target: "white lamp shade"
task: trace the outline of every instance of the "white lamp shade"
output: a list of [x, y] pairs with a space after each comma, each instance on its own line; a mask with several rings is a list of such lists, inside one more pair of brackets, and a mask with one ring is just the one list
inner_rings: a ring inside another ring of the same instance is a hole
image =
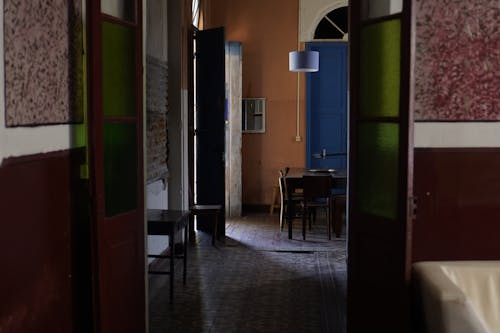
[[289, 53], [289, 70], [293, 72], [315, 72], [319, 70], [319, 51], [293, 51]]

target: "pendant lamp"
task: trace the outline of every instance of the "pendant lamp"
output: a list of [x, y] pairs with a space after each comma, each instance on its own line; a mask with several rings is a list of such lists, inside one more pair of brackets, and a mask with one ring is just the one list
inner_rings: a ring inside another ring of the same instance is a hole
[[319, 51], [293, 51], [289, 53], [289, 70], [293, 72], [317, 72], [319, 69]]

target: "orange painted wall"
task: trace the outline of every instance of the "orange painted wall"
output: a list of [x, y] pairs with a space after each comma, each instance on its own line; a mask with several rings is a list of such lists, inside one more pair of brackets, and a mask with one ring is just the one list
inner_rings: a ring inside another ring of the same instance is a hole
[[225, 26], [226, 41], [242, 41], [243, 49], [243, 76], [242, 93], [243, 97], [266, 97], [266, 134], [243, 134], [242, 147], [242, 188], [244, 205], [257, 205], [270, 204], [273, 185], [277, 185], [278, 171], [286, 166], [305, 167], [305, 75], [301, 74], [300, 82], [301, 86], [300, 127], [301, 142], [295, 142], [296, 125], [297, 73], [288, 72], [288, 52], [297, 49], [298, 19], [298, 0], [262, 0], [246, 1], [224, 0], [211, 0], [205, 28]]

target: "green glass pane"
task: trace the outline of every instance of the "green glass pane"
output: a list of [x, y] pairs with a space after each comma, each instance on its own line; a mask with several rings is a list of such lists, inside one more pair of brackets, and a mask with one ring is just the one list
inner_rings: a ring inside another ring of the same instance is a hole
[[75, 147], [85, 147], [85, 161], [80, 167], [80, 179], [89, 179], [88, 150], [88, 124], [87, 120], [88, 118], [87, 113], [88, 115], [87, 86], [87, 64], [86, 57], [82, 57], [81, 62], [82, 74], [81, 72], [82, 80], [82, 84], [80, 93], [82, 97], [82, 101], [83, 123], [75, 125], [74, 135], [72, 138]]
[[358, 129], [358, 156], [356, 177], [357, 205], [360, 211], [364, 213], [390, 218], [396, 218], [398, 206], [398, 181], [399, 175], [398, 171], [399, 155], [399, 125], [392, 123], [361, 123]]
[[137, 191], [137, 161], [136, 128], [136, 123], [105, 123], [103, 136], [104, 138], [104, 172], [105, 194], [105, 213], [107, 217], [116, 215], [136, 208], [137, 204], [136, 189]]
[[366, 26], [361, 30], [360, 97], [360, 110], [361, 116], [368, 117], [397, 117], [399, 113], [400, 79], [400, 40], [401, 28], [400, 19], [395, 19]]
[[135, 48], [135, 33], [133, 28], [113, 23], [103, 22], [102, 27], [102, 73], [103, 95], [103, 112], [104, 116], [112, 117], [121, 116], [134, 116], [136, 108]]

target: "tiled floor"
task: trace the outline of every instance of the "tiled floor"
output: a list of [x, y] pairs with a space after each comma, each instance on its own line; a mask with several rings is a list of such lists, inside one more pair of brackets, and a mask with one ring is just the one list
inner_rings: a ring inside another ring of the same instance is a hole
[[[306, 242], [302, 240], [300, 222], [294, 222], [294, 239], [288, 240], [286, 231], [280, 232], [277, 216], [258, 214], [227, 221], [225, 244], [219, 243], [216, 248], [211, 246], [209, 235], [198, 232], [196, 244], [188, 249], [188, 284], [182, 287], [181, 274], [177, 274], [174, 307], [168, 303], [168, 277], [154, 276], [150, 278], [150, 333], [179, 332], [211, 332], [215, 333], [238, 332], [328, 332], [345, 333], [345, 303], [346, 287], [345, 238], [327, 240], [326, 227], [319, 220], [308, 233]], [[177, 270], [181, 273], [181, 264]]]

